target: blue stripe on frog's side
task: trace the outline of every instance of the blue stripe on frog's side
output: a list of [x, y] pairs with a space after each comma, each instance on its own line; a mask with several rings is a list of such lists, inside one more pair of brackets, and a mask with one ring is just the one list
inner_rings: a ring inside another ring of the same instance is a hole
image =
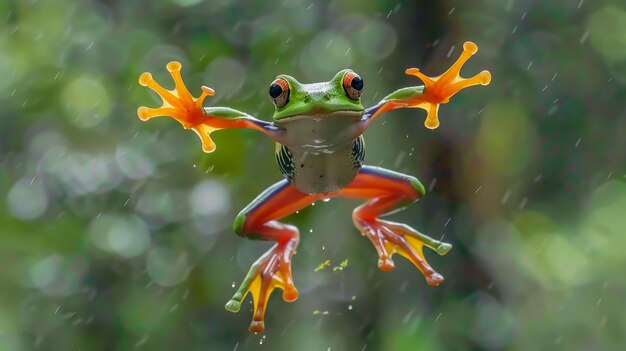
[[384, 100], [373, 106], [368, 108], [364, 111], [362, 116], [361, 121], [364, 122], [368, 121], [372, 116], [376, 114], [376, 112], [385, 104]]

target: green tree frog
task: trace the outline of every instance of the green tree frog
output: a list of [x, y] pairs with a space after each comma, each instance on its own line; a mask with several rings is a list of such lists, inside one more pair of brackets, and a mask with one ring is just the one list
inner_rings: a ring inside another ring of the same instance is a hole
[[337, 73], [330, 81], [305, 85], [289, 75], [280, 75], [270, 84], [268, 94], [275, 107], [272, 123], [228, 107], [203, 107], [203, 100], [215, 92], [204, 85], [198, 98], [193, 97], [187, 89], [180, 74], [181, 64], [174, 61], [166, 66], [175, 83], [173, 91], [162, 88], [147, 71], [139, 76], [139, 83], [155, 91], [164, 100], [160, 108], [138, 107], [138, 117], [144, 121], [157, 116], [168, 116], [180, 122], [184, 128], [193, 130], [200, 137], [204, 152], [213, 152], [216, 146], [210, 136], [213, 131], [231, 128], [250, 128], [261, 132], [276, 142], [276, 160], [284, 178], [266, 189], [237, 215], [233, 226], [234, 232], [242, 237], [275, 242], [274, 246], [254, 263], [238, 289], [226, 305], [227, 310], [237, 312], [247, 294], [252, 293], [254, 309], [250, 332], [264, 331], [264, 317], [269, 296], [276, 287], [282, 289], [284, 301], [293, 301], [299, 296], [291, 275], [291, 260], [299, 242], [298, 228], [277, 221], [319, 200], [337, 197], [365, 199], [365, 203], [353, 210], [352, 219], [357, 229], [371, 241], [378, 255], [378, 267], [386, 271], [394, 269], [393, 254], [398, 253], [412, 262], [421, 272], [429, 285], [437, 286], [445, 279], [427, 263], [422, 251], [424, 245], [443, 256], [451, 249], [451, 245], [434, 239], [406, 225], [378, 218], [399, 210], [423, 197], [426, 190], [417, 178], [382, 168], [364, 165], [365, 147], [363, 134], [375, 119], [385, 112], [400, 108], [421, 108], [427, 111], [425, 126], [431, 130], [439, 127], [438, 108], [459, 91], [469, 86], [489, 84], [491, 77], [489, 71], [483, 71], [471, 78], [461, 78], [459, 73], [463, 65], [479, 49], [473, 42], [465, 42], [459, 59], [441, 76], [430, 78], [413, 67], [405, 72], [422, 80], [423, 85], [403, 88], [388, 95], [374, 106], [365, 109], [360, 101], [365, 81], [353, 70], [345, 69]]

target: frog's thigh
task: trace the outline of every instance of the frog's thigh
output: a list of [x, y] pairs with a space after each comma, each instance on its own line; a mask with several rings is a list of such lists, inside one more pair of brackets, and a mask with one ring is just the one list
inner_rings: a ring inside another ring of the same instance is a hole
[[246, 236], [251, 233], [258, 234], [259, 227], [270, 221], [279, 219], [287, 216], [309, 205], [318, 199], [319, 195], [310, 195], [300, 191], [286, 180], [282, 179], [265, 190], [238, 214], [233, 225], [234, 232], [241, 236]]
[[402, 197], [414, 201], [419, 199], [425, 195], [425, 189], [421, 182], [415, 177], [379, 167], [369, 166], [363, 166], [359, 171], [352, 183], [345, 188], [339, 191], [340, 196], [355, 198], [374, 198], [391, 196], [392, 197]]

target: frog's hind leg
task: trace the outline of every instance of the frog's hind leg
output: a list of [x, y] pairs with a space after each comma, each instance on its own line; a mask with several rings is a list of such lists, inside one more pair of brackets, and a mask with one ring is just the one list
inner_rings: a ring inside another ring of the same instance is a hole
[[393, 213], [420, 199], [425, 193], [423, 185], [414, 177], [372, 166], [364, 166], [359, 172], [353, 182], [347, 187], [339, 191], [340, 196], [355, 198], [364, 198], [372, 199], [355, 209], [353, 213], [353, 221], [362, 234], [371, 240], [379, 256], [378, 267], [383, 270], [391, 270], [395, 267], [391, 258], [394, 253], [398, 253], [410, 260], [424, 275], [429, 285], [437, 285], [444, 281], [443, 276], [433, 270], [424, 257], [422, 250], [423, 246], [432, 249], [442, 256], [451, 249], [451, 245], [431, 238], [404, 224], [379, 219], [378, 217]]
[[298, 293], [293, 283], [291, 272], [291, 259], [299, 242], [299, 234], [296, 227], [275, 221], [308, 206], [319, 198], [314, 195], [309, 195], [301, 192], [284, 179], [267, 189], [238, 214], [233, 227], [236, 233], [241, 236], [252, 239], [259, 240], [276, 241], [275, 245], [254, 263], [235, 294], [226, 304], [226, 309], [232, 312], [237, 312], [240, 308], [242, 302], [248, 293], [252, 293], [254, 306], [254, 315], [249, 330], [256, 333], [264, 331], [264, 318], [267, 302], [273, 290], [277, 288], [283, 289], [283, 299], [289, 302], [297, 299]]

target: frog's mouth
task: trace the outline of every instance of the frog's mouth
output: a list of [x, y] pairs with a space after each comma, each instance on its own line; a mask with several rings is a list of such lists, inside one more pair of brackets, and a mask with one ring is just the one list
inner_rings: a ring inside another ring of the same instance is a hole
[[337, 117], [359, 117], [363, 115], [363, 111], [348, 110], [340, 110], [342, 111], [325, 112], [327, 113], [322, 112], [316, 113], [299, 115], [281, 118], [275, 122], [278, 124], [286, 123], [301, 120], [310, 120], [319, 121], [325, 119]]

